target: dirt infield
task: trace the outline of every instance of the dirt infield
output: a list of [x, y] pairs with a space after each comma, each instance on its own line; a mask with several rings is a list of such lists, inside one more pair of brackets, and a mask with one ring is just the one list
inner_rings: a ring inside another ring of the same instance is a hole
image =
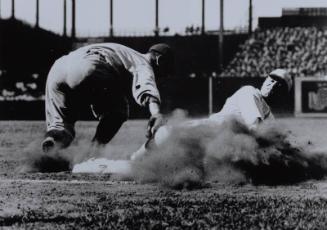
[[[39, 143], [44, 131], [44, 122], [1, 121], [0, 126], [0, 183], [0, 225], [15, 229], [65, 229], [69, 228], [86, 229], [176, 229], [184, 228], [191, 229], [250, 229], [324, 229], [327, 224], [327, 217], [325, 213], [327, 206], [327, 184], [325, 180], [315, 181], [307, 181], [297, 184], [285, 186], [273, 186], [212, 182], [201, 189], [187, 190], [172, 190], [156, 184], [142, 184], [131, 181], [123, 181], [108, 175], [98, 175], [72, 174], [68, 172], [52, 173], [21, 173], [17, 172], [24, 156], [24, 149]], [[279, 121], [295, 133], [299, 142], [310, 142], [312, 148], [321, 149], [325, 148], [326, 139], [327, 123], [325, 119], [292, 119], [284, 118]], [[131, 152], [137, 149], [145, 139], [141, 134], [145, 127], [145, 121], [132, 121], [125, 124], [110, 146], [112, 159], [127, 159]], [[77, 140], [74, 144], [91, 138], [95, 128], [95, 122], [82, 122], [77, 124]]]

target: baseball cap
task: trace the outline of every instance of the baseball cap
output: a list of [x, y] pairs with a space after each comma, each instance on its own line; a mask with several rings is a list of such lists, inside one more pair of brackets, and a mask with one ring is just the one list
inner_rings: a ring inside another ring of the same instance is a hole
[[290, 90], [292, 86], [292, 79], [289, 73], [284, 69], [276, 69], [269, 73], [269, 75], [270, 77], [278, 81], [279, 80], [281, 80], [285, 82], [289, 91], [290, 91]]
[[149, 48], [149, 52], [153, 52], [162, 55], [161, 61], [159, 64], [160, 68], [166, 72], [169, 73], [173, 73], [174, 71], [174, 57], [173, 52], [170, 46], [164, 43], [159, 43], [154, 45]]
[[149, 52], [153, 51], [165, 56], [172, 56], [172, 51], [169, 45], [168, 45], [164, 43], [159, 43], [154, 45], [149, 48]]

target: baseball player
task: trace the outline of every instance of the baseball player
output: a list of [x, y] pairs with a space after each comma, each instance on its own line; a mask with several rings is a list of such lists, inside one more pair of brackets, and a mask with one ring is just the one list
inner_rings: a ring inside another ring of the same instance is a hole
[[[288, 92], [292, 86], [292, 79], [286, 70], [282, 69], [276, 69], [269, 74], [264, 81], [260, 90], [248, 85], [242, 87], [227, 99], [223, 107], [220, 112], [213, 114], [208, 118], [183, 122], [182, 126], [194, 126], [213, 122], [217, 124], [221, 124], [227, 119], [233, 116], [244, 122], [249, 129], [256, 129], [264, 120], [273, 120], [274, 117], [266, 100], [270, 98], [274, 95], [278, 94], [278, 91], [287, 88]], [[139, 150], [132, 154], [131, 159], [133, 160], [145, 154], [147, 151], [148, 146], [158, 145], [163, 142], [170, 134], [171, 126], [166, 125], [159, 128], [153, 139], [146, 142]]]
[[55, 148], [64, 148], [69, 146], [75, 136], [74, 125], [78, 118], [80, 108], [86, 105], [90, 107], [94, 115], [99, 121], [96, 131], [92, 141], [100, 145], [108, 143], [118, 131], [121, 126], [128, 118], [128, 103], [126, 97], [128, 90], [131, 90], [134, 99], [140, 106], [147, 107], [151, 115], [148, 125], [146, 134], [149, 139], [164, 122], [160, 110], [160, 95], [156, 83], [156, 77], [168, 75], [172, 72], [173, 64], [173, 54], [171, 48], [165, 44], [157, 44], [152, 46], [146, 54], [142, 54], [132, 49], [122, 45], [113, 43], [100, 43], [83, 47], [71, 52], [67, 55], [60, 58], [56, 61], [49, 72], [46, 84], [46, 97], [45, 101], [46, 113], [46, 122], [47, 130], [46, 137], [42, 144], [42, 148], [45, 153]]
[[221, 111], [217, 113], [210, 116], [208, 120], [214, 121], [220, 123], [224, 121], [228, 116], [233, 115], [241, 119], [250, 129], [254, 129], [261, 123], [265, 120], [270, 120], [274, 119], [274, 117], [267, 102], [272, 96], [276, 95], [277, 92], [283, 88], [287, 88], [287, 90], [290, 90], [292, 86], [292, 80], [290, 76], [285, 69], [276, 69], [269, 74], [266, 78], [262, 85], [260, 90], [255, 88], [252, 86], [244, 86], [237, 91], [230, 97], [226, 101]]

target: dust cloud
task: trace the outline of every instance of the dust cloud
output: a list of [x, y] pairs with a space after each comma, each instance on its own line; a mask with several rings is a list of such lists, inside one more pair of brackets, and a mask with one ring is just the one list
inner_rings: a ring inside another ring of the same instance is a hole
[[[276, 122], [263, 124], [255, 131], [250, 130], [241, 122], [235, 118], [231, 118], [220, 125], [209, 120], [197, 125], [185, 125], [186, 123], [190, 124], [186, 113], [180, 110], [175, 112], [169, 120], [170, 133], [164, 141], [158, 145], [150, 148], [145, 156], [131, 162], [131, 178], [142, 183], [158, 183], [164, 186], [178, 189], [204, 187], [210, 182], [214, 181], [226, 183], [245, 183], [275, 185], [296, 183], [312, 179], [323, 179], [327, 174], [327, 150], [316, 151], [310, 142], [299, 141], [297, 137]], [[18, 168], [18, 172], [49, 172], [70, 171], [74, 165], [92, 157], [103, 157], [117, 159], [117, 151], [122, 151], [109, 145], [102, 147], [90, 145], [89, 141], [81, 139], [75, 141], [68, 149], [56, 149], [49, 154], [43, 154], [41, 147], [41, 141], [35, 141], [25, 148]]]
[[138, 181], [144, 183], [154, 182], [173, 188], [187, 188], [202, 187], [211, 181], [215, 181], [227, 183], [247, 183], [272, 185], [296, 183], [311, 179], [323, 179], [327, 174], [327, 154], [320, 152], [312, 152], [310, 143], [299, 144], [295, 135], [281, 127], [277, 122], [263, 124], [255, 131], [250, 130], [241, 122], [234, 118], [227, 120], [220, 125], [211, 121], [207, 121], [201, 124], [188, 126], [183, 124], [179, 116], [178, 122], [171, 125], [171, 132], [165, 141], [154, 147], [144, 156], [132, 163], [132, 170], [134, 178]]
[[73, 166], [73, 165], [91, 157], [96, 157], [102, 155], [103, 150], [104, 149], [94, 145], [91, 145], [89, 141], [81, 139], [76, 141], [75, 143], [68, 148], [62, 149], [56, 148], [47, 153], [44, 153], [41, 148], [43, 139], [39, 138], [41, 139], [31, 143], [25, 148], [23, 150], [22, 156], [20, 156], [20, 161], [16, 171], [23, 173], [36, 172], [40, 172], [45, 173], [50, 172], [54, 172], [71, 171]]

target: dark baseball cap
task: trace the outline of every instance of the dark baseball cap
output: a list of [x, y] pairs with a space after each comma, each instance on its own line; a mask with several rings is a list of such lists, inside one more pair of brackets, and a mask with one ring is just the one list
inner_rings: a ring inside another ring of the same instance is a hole
[[156, 54], [162, 55], [161, 63], [159, 63], [159, 66], [160, 70], [169, 74], [173, 74], [174, 72], [174, 55], [172, 50], [170, 46], [164, 43], [159, 43], [154, 45], [149, 48], [149, 52], [158, 53]]
[[173, 54], [172, 50], [170, 46], [164, 43], [159, 43], [154, 45], [149, 48], [149, 52], [153, 51], [158, 53], [164, 56], [165, 56], [169, 57], [173, 55]]

